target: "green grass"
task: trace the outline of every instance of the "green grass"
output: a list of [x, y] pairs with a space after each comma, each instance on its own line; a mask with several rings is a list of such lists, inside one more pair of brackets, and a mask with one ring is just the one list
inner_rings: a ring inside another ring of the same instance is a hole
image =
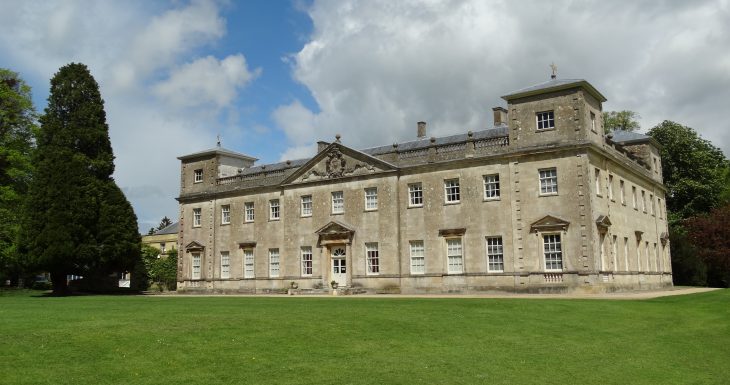
[[57, 298], [34, 297], [27, 292], [0, 296], [0, 384], [473, 384], [730, 384], [730, 289], [713, 292], [640, 301], [536, 299], [454, 299], [260, 297], [176, 297], [96, 296]]

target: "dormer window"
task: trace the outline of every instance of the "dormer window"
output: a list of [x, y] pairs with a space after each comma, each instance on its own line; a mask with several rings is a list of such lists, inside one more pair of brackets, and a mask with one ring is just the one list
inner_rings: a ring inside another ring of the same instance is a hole
[[555, 128], [554, 115], [554, 111], [545, 111], [543, 112], [539, 112], [536, 114], [537, 126], [537, 130], [551, 129]]
[[194, 183], [199, 183], [203, 182], [203, 169], [198, 169], [194, 170]]

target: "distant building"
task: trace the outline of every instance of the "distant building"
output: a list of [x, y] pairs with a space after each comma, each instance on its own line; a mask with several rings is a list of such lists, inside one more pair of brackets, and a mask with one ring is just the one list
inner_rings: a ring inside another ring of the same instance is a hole
[[312, 158], [255, 166], [255, 158], [218, 147], [181, 157], [178, 291], [263, 293], [287, 288], [293, 280], [302, 291], [337, 286], [359, 292], [464, 293], [498, 290], [528, 292], [584, 291], [593, 292], [655, 288], [672, 285], [665, 201], [658, 142], [642, 134], [618, 132], [604, 136], [602, 117], [603, 95], [585, 80], [553, 80], [505, 95], [508, 108], [494, 107], [494, 127], [447, 137], [427, 138], [425, 122], [417, 124], [416, 141], [358, 150], [336, 142], [320, 142], [317, 154]]
[[150, 246], [160, 250], [160, 255], [165, 256], [172, 249], [176, 249], [177, 247], [179, 227], [179, 222], [175, 222], [170, 225], [151, 234], [142, 236], [142, 244]]

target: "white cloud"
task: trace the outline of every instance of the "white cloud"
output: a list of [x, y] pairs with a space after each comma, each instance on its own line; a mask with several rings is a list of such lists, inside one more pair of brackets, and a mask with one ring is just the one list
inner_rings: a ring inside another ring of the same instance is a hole
[[[0, 18], [0, 55], [8, 60], [7, 66], [19, 71], [24, 78], [43, 79], [44, 85], [61, 66], [73, 61], [86, 64], [98, 82], [104, 99], [112, 144], [116, 155], [114, 177], [136, 209], [141, 230], [157, 225], [162, 216], [177, 217], [178, 205], [174, 199], [179, 193], [179, 155], [213, 146], [218, 128], [217, 119], [241, 89], [254, 79], [259, 70], [249, 71], [243, 54], [235, 54], [220, 60], [214, 57], [205, 57], [190, 62], [192, 56], [200, 49], [215, 43], [226, 33], [226, 24], [217, 2], [200, 0], [184, 3], [173, 2], [171, 9], [161, 9], [164, 5], [152, 2], [84, 1], [67, 1], [58, 2], [9, 1], [4, 3]], [[179, 108], [192, 94], [197, 102], [208, 103], [218, 108], [209, 110]], [[162, 99], [154, 98], [149, 85], [166, 78], [155, 88]], [[197, 69], [204, 78], [196, 79], [191, 74]], [[235, 122], [226, 122], [229, 130]]]
[[341, 131], [344, 143], [360, 147], [386, 144], [415, 138], [417, 120], [428, 121], [428, 135], [440, 135], [491, 127], [491, 107], [506, 104], [499, 96], [549, 79], [549, 63], [556, 62], [560, 78], [585, 78], [607, 96], [606, 110], [631, 109], [641, 114], [644, 130], [667, 118], [693, 127], [730, 154], [730, 125], [722, 107], [730, 98], [730, 29], [728, 1], [676, 2], [594, 1], [578, 2], [451, 1], [447, 0], [405, 1], [315, 1], [308, 10], [314, 26], [309, 42], [292, 57], [294, 78], [310, 89], [318, 108], [311, 111], [296, 103], [283, 106], [273, 114], [287, 136], [291, 151], [298, 152]]
[[198, 59], [173, 70], [169, 78], [153, 87], [153, 92], [168, 103], [178, 108], [183, 107], [212, 106], [216, 108], [220, 108], [228, 106], [237, 94], [238, 89], [243, 87], [260, 74], [260, 68], [250, 72], [247, 67], [246, 60], [242, 54], [229, 56], [221, 61], [211, 56]]

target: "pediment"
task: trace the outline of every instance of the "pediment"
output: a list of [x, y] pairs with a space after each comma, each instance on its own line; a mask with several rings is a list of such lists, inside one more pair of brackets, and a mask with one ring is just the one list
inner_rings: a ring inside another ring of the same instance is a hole
[[185, 246], [185, 250], [189, 252], [190, 251], [201, 251], [205, 249], [205, 246], [200, 243], [196, 241], [193, 241], [191, 242]]
[[331, 144], [321, 151], [281, 183], [284, 184], [293, 184], [350, 177], [373, 174], [397, 169], [397, 167], [389, 163], [364, 153], [345, 146], [337, 142]]
[[355, 231], [353, 227], [337, 221], [332, 221], [314, 232], [318, 235], [318, 247], [330, 244], [339, 244], [344, 243], [351, 244], [353, 236]]
[[324, 226], [314, 232], [319, 235], [328, 234], [334, 234], [351, 233], [355, 230], [350, 226], [338, 221], [331, 221]]
[[570, 223], [567, 221], [560, 218], [548, 215], [532, 223], [530, 229], [531, 232], [546, 231], [566, 231]]
[[597, 227], [600, 232], [605, 233], [612, 224], [608, 216], [604, 215], [599, 215], [595, 222]]

